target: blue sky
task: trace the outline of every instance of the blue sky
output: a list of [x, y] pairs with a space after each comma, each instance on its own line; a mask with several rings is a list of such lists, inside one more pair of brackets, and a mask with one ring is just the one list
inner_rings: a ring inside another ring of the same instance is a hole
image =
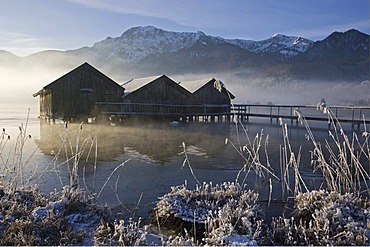
[[90, 46], [108, 36], [115, 37], [119, 36], [126, 30], [132, 27], [152, 25], [170, 31], [192, 32], [201, 31], [209, 35], [227, 38], [234, 38], [258, 40], [263, 40], [277, 33], [300, 36], [314, 40], [322, 40], [334, 31], [344, 31], [354, 28], [366, 33], [370, 34], [370, 26], [369, 15], [370, 9], [368, 0], [312, 0], [308, 1], [286, 0], [154, 0], [6, 0], [1, 2], [0, 17], [0, 50], [6, 50], [22, 56], [42, 50], [49, 49], [75, 49], [85, 46]]

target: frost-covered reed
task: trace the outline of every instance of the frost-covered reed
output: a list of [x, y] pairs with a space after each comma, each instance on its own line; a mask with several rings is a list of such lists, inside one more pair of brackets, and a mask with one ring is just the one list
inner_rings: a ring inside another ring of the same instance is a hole
[[[6, 133], [5, 127], [2, 131], [0, 135], [0, 168], [1, 172], [0, 179], [0, 186], [13, 191], [20, 189], [27, 185], [30, 178], [34, 175], [36, 171], [36, 167], [27, 167], [30, 165], [29, 162], [33, 154], [37, 150], [36, 148], [31, 155], [27, 157], [24, 156], [24, 147], [27, 141], [33, 137], [27, 133], [29, 114], [29, 108], [28, 113], [25, 123], [22, 123], [19, 127], [19, 132], [18, 136], [14, 140], [14, 142], [11, 141], [12, 137]], [[24, 174], [26, 169], [28, 172], [28, 177]]]
[[299, 110], [294, 111], [307, 131], [307, 138], [313, 143], [313, 149], [311, 152], [311, 163], [315, 171], [319, 170], [325, 179], [327, 190], [334, 191], [341, 193], [352, 193], [370, 195], [370, 176], [369, 172], [370, 168], [370, 153], [369, 142], [370, 134], [366, 128], [366, 123], [361, 137], [358, 136], [356, 132], [352, 132], [350, 136], [344, 129], [329, 107], [324, 103], [319, 103], [317, 109], [326, 114], [330, 123], [333, 123], [333, 130], [329, 130], [329, 140], [325, 140], [323, 144], [317, 141], [307, 121]]

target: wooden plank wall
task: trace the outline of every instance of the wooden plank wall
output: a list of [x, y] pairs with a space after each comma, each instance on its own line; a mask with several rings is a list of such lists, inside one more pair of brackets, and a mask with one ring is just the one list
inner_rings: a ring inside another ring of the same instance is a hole
[[[59, 79], [47, 89], [51, 91], [51, 95], [43, 95], [41, 104], [44, 104], [43, 111], [52, 118], [71, 118], [80, 115], [88, 115], [93, 113], [95, 106], [95, 102], [99, 101], [118, 102], [122, 101], [121, 97], [124, 89], [111, 83], [88, 67], [75, 71], [67, 76]], [[47, 110], [50, 100], [51, 102], [51, 110]], [[53, 114], [49, 114], [52, 110]]]

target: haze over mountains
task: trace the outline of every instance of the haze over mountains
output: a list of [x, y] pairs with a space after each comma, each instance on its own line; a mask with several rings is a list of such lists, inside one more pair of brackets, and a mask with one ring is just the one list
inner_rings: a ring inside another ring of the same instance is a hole
[[[239, 86], [247, 85], [253, 85], [266, 91], [276, 89], [282, 85], [287, 85], [292, 88], [305, 84], [316, 85], [326, 82], [344, 85], [351, 84], [357, 86], [370, 78], [369, 71], [369, 35], [353, 29], [343, 32], [334, 32], [323, 40], [314, 42], [303, 37], [288, 36], [281, 34], [277, 34], [267, 39], [260, 41], [233, 39], [228, 39], [206, 35], [202, 32], [177, 32], [167, 31], [151, 26], [144, 27], [134, 27], [126, 31], [119, 37], [109, 37], [96, 43], [90, 47], [83, 47], [75, 50], [61, 51], [42, 51], [22, 58], [5, 51], [0, 51], [0, 66], [4, 68], [16, 68], [27, 70], [31, 67], [41, 67], [47, 70], [68, 71], [86, 61], [95, 66], [114, 79], [123, 80], [127, 79], [161, 74], [174, 75], [181, 79], [191, 79], [206, 75], [213, 77], [226, 77]], [[45, 80], [44, 85], [50, 82]]]

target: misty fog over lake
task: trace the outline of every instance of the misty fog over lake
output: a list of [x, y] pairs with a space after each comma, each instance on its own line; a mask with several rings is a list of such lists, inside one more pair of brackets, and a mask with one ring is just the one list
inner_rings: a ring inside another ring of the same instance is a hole
[[[271, 85], [262, 83], [253, 77], [243, 76], [233, 73], [216, 73], [212, 74], [178, 74], [170, 75], [174, 80], [179, 82], [198, 79], [217, 78], [225, 82], [227, 87], [235, 96], [233, 103], [258, 103], [265, 104], [270, 102], [276, 104], [292, 104], [296, 105], [303, 104], [315, 105], [324, 97], [328, 105], [340, 105], [357, 104], [362, 100], [367, 100], [370, 85], [369, 81], [359, 82], [338, 81], [334, 82], [322, 81], [299, 81], [295, 84], [279, 85]], [[5, 105], [9, 105], [20, 104], [29, 107], [37, 107], [39, 103], [39, 99], [31, 96], [41, 88], [74, 68], [74, 65], [65, 67], [36, 66], [34, 67], [4, 67], [0, 68], [0, 85], [4, 85], [0, 93], [0, 104]], [[112, 70], [108, 75], [118, 83], [123, 83], [132, 78], [119, 71]], [[104, 68], [101, 72], [105, 72]]]

